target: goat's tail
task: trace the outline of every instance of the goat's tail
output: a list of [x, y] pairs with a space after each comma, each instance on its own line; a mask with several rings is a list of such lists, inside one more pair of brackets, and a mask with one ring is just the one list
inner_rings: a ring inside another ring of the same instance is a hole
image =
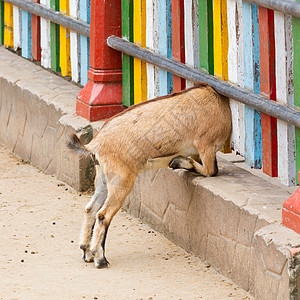
[[87, 149], [85, 147], [79, 139], [76, 134], [72, 134], [72, 135], [67, 143], [67, 147], [75, 154], [79, 156], [86, 157], [93, 154], [92, 153]]

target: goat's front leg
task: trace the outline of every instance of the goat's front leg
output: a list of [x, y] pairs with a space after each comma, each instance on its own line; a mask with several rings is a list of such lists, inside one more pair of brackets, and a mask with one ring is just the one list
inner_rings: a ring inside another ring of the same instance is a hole
[[104, 175], [98, 165], [96, 169], [97, 172], [95, 180], [95, 192], [88, 204], [86, 205], [85, 210], [84, 217], [84, 221], [82, 225], [80, 241], [80, 248], [84, 251], [83, 257], [84, 261], [89, 262], [93, 262], [93, 256], [90, 250], [90, 242], [92, 235], [92, 233], [96, 218], [95, 218], [98, 211], [103, 206], [104, 202], [107, 197], [107, 191], [106, 180]]
[[105, 256], [105, 245], [108, 229], [112, 219], [117, 212], [121, 207], [125, 200], [125, 199], [130, 192], [133, 186], [134, 179], [130, 178], [123, 179], [115, 178], [114, 183], [108, 185], [108, 196], [106, 201], [102, 208], [98, 212], [96, 216], [96, 222], [94, 227], [92, 239], [90, 248], [94, 257], [94, 263], [97, 268], [104, 268], [108, 266], [108, 262]]
[[214, 150], [209, 148], [201, 153], [200, 154], [201, 162], [202, 163], [200, 163], [191, 157], [184, 157], [180, 156], [173, 159], [169, 165], [170, 168], [177, 169], [184, 169], [188, 170], [192, 172], [198, 173], [205, 176], [216, 176], [218, 172], [218, 168], [217, 164], [216, 155]]

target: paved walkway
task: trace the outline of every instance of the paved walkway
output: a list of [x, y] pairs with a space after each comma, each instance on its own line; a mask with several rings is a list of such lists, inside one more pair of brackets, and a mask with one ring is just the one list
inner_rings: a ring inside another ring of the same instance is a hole
[[82, 218], [82, 211], [89, 197], [77, 193], [54, 177], [45, 174], [15, 158], [4, 149], [0, 147], [0, 234], [1, 238], [0, 249], [0, 299], [215, 299], [252, 299], [247, 293], [219, 274], [212, 268], [173, 244], [161, 235], [124, 212], [119, 212], [112, 223], [107, 242], [107, 257], [111, 264], [110, 268], [102, 270], [95, 269], [93, 264], [84, 263], [81, 259], [81, 252], [78, 246], [78, 239]]

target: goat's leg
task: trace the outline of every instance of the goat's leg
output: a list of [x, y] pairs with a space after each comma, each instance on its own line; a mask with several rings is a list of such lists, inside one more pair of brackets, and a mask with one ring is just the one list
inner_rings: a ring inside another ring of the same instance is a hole
[[102, 208], [97, 212], [96, 216], [96, 220], [93, 232], [91, 243], [91, 250], [94, 257], [94, 263], [97, 268], [103, 268], [107, 267], [109, 263], [106, 259], [105, 254], [105, 245], [107, 234], [108, 229], [112, 219], [117, 212], [121, 207], [125, 200], [127, 196], [130, 192], [134, 184], [135, 176], [122, 177], [116, 174], [111, 182], [109, 179], [108, 188], [108, 196]]
[[174, 169], [178, 169], [178, 168], [187, 170], [198, 173], [205, 176], [213, 176], [217, 175], [218, 171], [216, 156], [214, 149], [210, 148], [208, 148], [203, 151], [199, 151], [199, 155], [201, 159], [201, 163], [195, 160], [191, 157], [187, 157], [187, 158], [181, 156], [173, 159], [169, 166]]
[[139, 173], [145, 172], [151, 170], [163, 168], [168, 168], [168, 167], [170, 163], [174, 158], [178, 156], [179, 155], [171, 155], [173, 156], [169, 156], [154, 158], [150, 158], [148, 159], [146, 164], [144, 165], [142, 169], [139, 170]]
[[103, 205], [105, 200], [107, 197], [107, 186], [106, 179], [104, 174], [101, 170], [99, 166], [96, 166], [95, 191], [95, 192], [88, 204], [86, 205], [85, 210], [84, 217], [84, 221], [82, 225], [80, 241], [80, 248], [84, 251], [83, 258], [86, 262], [93, 262], [93, 257], [92, 253], [90, 250], [90, 242], [95, 221], [96, 214]]

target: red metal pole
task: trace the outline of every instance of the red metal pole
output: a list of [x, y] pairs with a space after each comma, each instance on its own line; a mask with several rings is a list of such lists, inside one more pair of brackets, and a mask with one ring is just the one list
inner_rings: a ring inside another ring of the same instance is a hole
[[88, 74], [89, 81], [78, 95], [76, 102], [76, 113], [81, 116], [91, 121], [96, 121], [102, 119], [108, 118], [121, 111], [125, 108], [122, 104], [122, 66], [121, 53], [108, 47], [106, 41], [110, 35], [115, 35], [121, 37], [121, 0], [112, 0], [108, 1], [102, 0], [91, 0], [90, 49], [90, 68]]

